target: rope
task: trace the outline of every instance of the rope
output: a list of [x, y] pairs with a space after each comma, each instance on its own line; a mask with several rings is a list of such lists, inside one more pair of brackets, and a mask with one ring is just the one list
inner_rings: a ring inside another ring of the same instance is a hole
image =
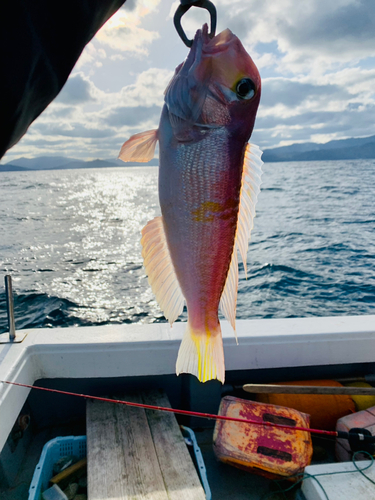
[[213, 420], [229, 421], [255, 425], [260, 425], [268, 427], [274, 427], [298, 431], [302, 431], [321, 435], [325, 435], [337, 437], [337, 432], [335, 431], [320, 430], [303, 427], [280, 424], [264, 421], [259, 421], [253, 420], [199, 412], [169, 408], [145, 404], [113, 399], [65, 391], [54, 389], [46, 388], [14, 382], [0, 380], [1, 383], [32, 389], [72, 396], [81, 397], [85, 399], [89, 399], [94, 400], [136, 407], [147, 409], [191, 416]]

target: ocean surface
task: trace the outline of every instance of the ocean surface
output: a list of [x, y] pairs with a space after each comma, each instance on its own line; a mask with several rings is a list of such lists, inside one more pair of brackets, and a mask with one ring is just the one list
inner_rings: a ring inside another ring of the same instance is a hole
[[[149, 323], [165, 321], [148, 284], [141, 258], [140, 231], [147, 221], [160, 214], [157, 191], [158, 167], [44, 171], [0, 173], [0, 333], [7, 331], [4, 279], [5, 273], [13, 276], [16, 328], [83, 326], [134, 322]], [[351, 161], [272, 163], [264, 165], [263, 183], [257, 207], [257, 214], [247, 257], [249, 277], [246, 281], [241, 263], [237, 313], [239, 319], [375, 314], [375, 160]], [[181, 319], [187, 319], [185, 310]]]

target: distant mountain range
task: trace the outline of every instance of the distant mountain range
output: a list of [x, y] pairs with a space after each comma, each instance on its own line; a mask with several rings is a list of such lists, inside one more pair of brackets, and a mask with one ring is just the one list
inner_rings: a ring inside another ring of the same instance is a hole
[[[339, 160], [364, 159], [370, 159], [375, 158], [375, 136], [361, 138], [354, 138], [339, 140], [335, 140], [324, 144], [312, 143], [300, 143], [278, 148], [268, 149], [263, 152], [262, 161], [267, 162], [304, 161]], [[43, 156], [31, 159], [22, 157], [2, 165], [0, 165], [0, 172], [5, 171], [51, 170], [66, 169], [102, 168], [134, 166], [154, 166], [158, 165], [158, 159], [153, 159], [146, 163], [137, 163], [129, 164], [117, 159], [111, 159], [86, 161], [60, 156]]]
[[113, 159], [85, 161], [61, 156], [42, 156], [31, 159], [22, 157], [2, 165], [0, 165], [0, 172], [9, 171], [49, 170], [70, 169], [102, 168], [136, 166], [154, 166], [158, 165], [158, 158], [145, 163], [125, 163], [121, 160]]
[[339, 160], [366, 159], [375, 158], [375, 136], [361, 138], [354, 138], [331, 141], [323, 144], [311, 143], [304, 143], [270, 149], [264, 151], [262, 158], [264, 162], [304, 161]]

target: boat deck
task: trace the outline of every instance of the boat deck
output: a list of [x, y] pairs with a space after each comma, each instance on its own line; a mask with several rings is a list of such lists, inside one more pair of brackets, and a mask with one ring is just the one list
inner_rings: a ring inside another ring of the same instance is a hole
[[[185, 325], [179, 322], [171, 328], [166, 324], [142, 325], [124, 325], [78, 328], [28, 330], [23, 341], [17, 344], [6, 343], [0, 344], [0, 379], [96, 396], [128, 394], [130, 390], [134, 392], [161, 388], [166, 392], [173, 408], [210, 413], [217, 413], [221, 397], [226, 394], [251, 399], [239, 387], [247, 383], [270, 383], [295, 380], [338, 379], [345, 377], [361, 377], [375, 374], [375, 316], [347, 317], [238, 321], [237, 330], [240, 346], [235, 344], [229, 325], [223, 322], [224, 348], [227, 368], [225, 386], [214, 380], [201, 385], [194, 377], [185, 374], [175, 377], [175, 362]], [[33, 473], [45, 443], [57, 436], [86, 435], [86, 403], [84, 398], [70, 397], [0, 383], [0, 500], [24, 500], [28, 498], [28, 491]], [[212, 449], [213, 422], [195, 418], [184, 418], [180, 415], [177, 422], [194, 430], [204, 458], [213, 500], [261, 500], [277, 489], [271, 480], [217, 462]], [[23, 414], [30, 416], [30, 425], [23, 433], [17, 430], [18, 417]], [[334, 462], [334, 455], [328, 456], [333, 443], [327, 442], [328, 448], [319, 443], [323, 461]], [[287, 498], [294, 498], [299, 494], [292, 491]], [[270, 500], [279, 498], [273, 495]]]
[[[274, 481], [233, 467], [217, 461], [213, 451], [213, 423], [210, 428], [195, 425], [193, 429], [205, 463], [208, 483], [210, 487], [213, 500], [258, 500], [267, 499], [271, 500], [286, 499], [291, 500], [303, 498], [299, 487], [294, 489], [285, 496], [277, 492], [278, 486]], [[5, 484], [0, 487], [0, 499], [5, 500], [24, 500], [28, 498], [28, 492], [34, 470], [39, 459], [44, 444], [54, 437], [76, 435], [87, 435], [90, 440], [90, 433], [98, 432], [98, 428], [92, 425], [90, 430], [85, 417], [81, 415], [77, 420], [71, 420], [65, 425], [50, 425], [42, 429], [29, 429], [25, 436], [28, 442], [23, 461], [11, 488], [7, 488]], [[334, 462], [334, 443], [331, 439], [314, 438], [314, 444], [319, 456], [314, 457], [313, 463], [329, 463]], [[101, 450], [116, 454], [107, 431], [107, 441], [103, 443], [105, 436], [105, 426], [108, 431], [111, 425], [107, 419], [107, 427], [105, 423], [108, 416], [104, 415], [102, 431], [97, 437], [97, 444], [102, 440]], [[90, 470], [90, 454], [89, 457], [89, 480], [96, 476], [95, 488], [103, 482], [97, 466], [100, 461]], [[89, 495], [88, 499], [103, 499], [111, 498], [121, 500], [127, 496], [107, 495], [101, 491], [100, 495]], [[139, 430], [143, 428], [144, 422], [140, 422], [136, 413], [140, 411], [145, 413], [143, 409], [132, 408], [133, 420], [136, 426], [140, 425]], [[34, 391], [35, 401], [30, 401], [32, 405], [36, 404], [41, 396]], [[191, 496], [195, 500], [205, 498], [204, 494], [198, 492], [197, 496]], [[116, 463], [107, 463], [108, 467], [115, 465], [118, 471], [121, 467], [118, 460]], [[180, 496], [177, 489], [177, 498], [189, 499], [185, 494]], [[195, 423], [202, 424], [202, 420], [194, 419]], [[98, 449], [92, 449], [92, 453], [98, 453]], [[173, 415], [167, 414], [169, 418], [176, 419]], [[194, 471], [195, 478], [198, 478], [197, 472]], [[181, 434], [180, 443], [184, 443]], [[119, 398], [125, 400], [125, 395]], [[107, 470], [102, 469], [105, 475]], [[186, 480], [181, 482], [186, 485]], [[187, 481], [191, 482], [190, 476]], [[286, 483], [285, 487], [291, 485]], [[130, 398], [127, 393], [126, 398]]]

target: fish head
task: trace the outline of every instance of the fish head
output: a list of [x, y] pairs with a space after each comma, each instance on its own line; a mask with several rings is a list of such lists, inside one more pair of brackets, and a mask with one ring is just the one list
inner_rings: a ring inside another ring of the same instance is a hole
[[242, 139], [248, 140], [252, 132], [261, 95], [261, 79], [258, 71], [253, 61], [237, 36], [227, 29], [211, 39], [208, 34], [208, 28], [205, 24], [202, 29], [197, 31], [189, 54], [184, 63], [177, 67], [175, 74], [165, 93], [165, 99], [171, 119], [172, 128], [183, 136], [189, 128], [196, 127], [203, 133], [211, 128], [226, 127], [230, 134], [237, 135]]

